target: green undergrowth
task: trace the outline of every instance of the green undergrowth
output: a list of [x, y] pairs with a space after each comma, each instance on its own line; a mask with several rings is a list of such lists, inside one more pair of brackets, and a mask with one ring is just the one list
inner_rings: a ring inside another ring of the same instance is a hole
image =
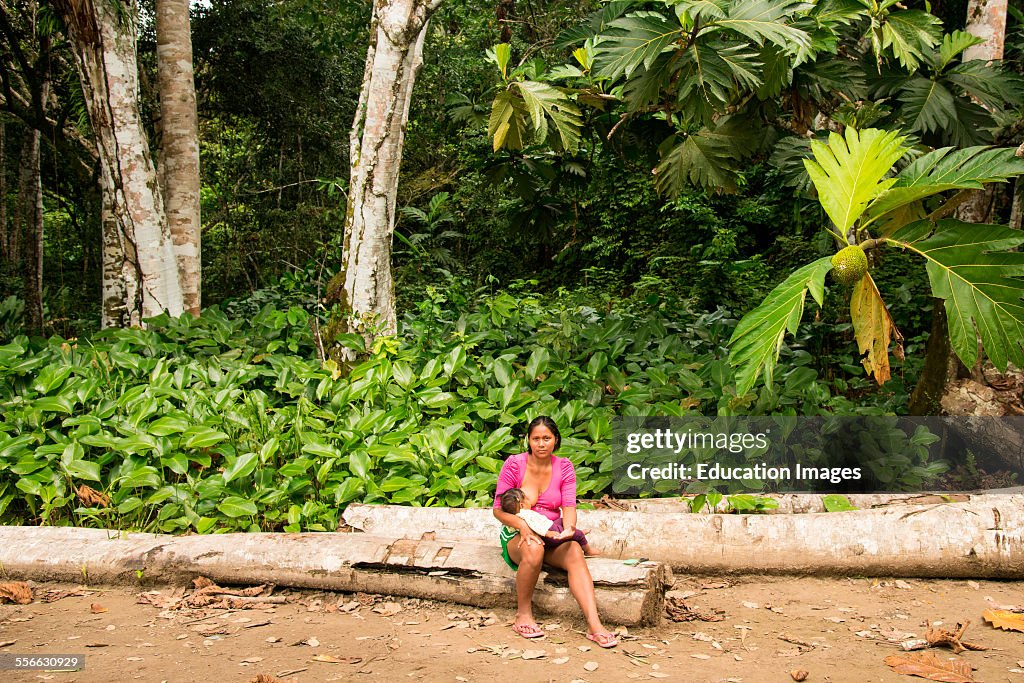
[[[313, 321], [308, 310], [263, 293], [258, 302], [226, 309], [245, 313], [232, 318], [215, 306], [196, 319], [158, 317], [144, 329], [107, 330], [79, 340], [16, 338], [0, 348], [0, 520], [7, 524], [63, 524], [168, 532], [334, 530], [346, 505], [355, 502], [458, 506], [490, 505], [502, 459], [523, 449], [523, 426], [536, 415], [551, 414], [563, 432], [562, 453], [576, 464], [580, 496], [598, 496], [610, 489], [612, 418], [617, 415], [748, 414], [878, 414], [891, 410], [882, 395], [873, 405], [853, 404], [821, 379], [807, 350], [787, 347], [775, 383], [747, 396], [736, 396], [724, 345], [736, 323], [726, 312], [695, 313], [663, 303], [592, 307], [563, 293], [548, 299], [525, 291], [475, 292], [454, 280], [449, 287], [433, 288], [403, 319], [400, 336], [383, 340], [345, 375], [317, 358]], [[109, 506], [75, 495], [83, 485], [109, 498]], [[866, 388], [865, 380], [854, 377], [843, 381]]]

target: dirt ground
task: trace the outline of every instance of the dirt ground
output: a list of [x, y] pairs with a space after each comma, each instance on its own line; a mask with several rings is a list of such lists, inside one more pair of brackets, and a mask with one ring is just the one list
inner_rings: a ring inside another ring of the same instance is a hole
[[[602, 651], [584, 638], [581, 619], [540, 618], [547, 637], [529, 642], [511, 632], [512, 610], [481, 610], [450, 604], [376, 596], [277, 590], [288, 602], [252, 610], [167, 610], [136, 602], [142, 589], [35, 585], [37, 599], [29, 605], [0, 605], [0, 652], [25, 655], [86, 654], [86, 667], [78, 672], [3, 671], [1, 681], [107, 682], [112, 681], [159, 681], [248, 682], [262, 674], [302, 683], [326, 681], [579, 682], [642, 680], [755, 683], [792, 681], [790, 671], [805, 670], [809, 682], [860, 682], [925, 680], [895, 673], [882, 661], [888, 655], [902, 653], [897, 642], [913, 636], [924, 637], [927, 621], [949, 628], [968, 619], [971, 623], [962, 639], [990, 648], [958, 655], [975, 669], [976, 681], [1024, 683], [1024, 633], [995, 629], [981, 619], [984, 609], [1024, 605], [1020, 583], [985, 581], [742, 577], [728, 579], [678, 578], [673, 594], [703, 616], [721, 615], [721, 621], [664, 622], [658, 627], [630, 629], [618, 648]], [[41, 600], [59, 589], [78, 593], [47, 603]], [[949, 649], [934, 649], [943, 660], [954, 657]], [[168, 596], [174, 588], [146, 587]]]

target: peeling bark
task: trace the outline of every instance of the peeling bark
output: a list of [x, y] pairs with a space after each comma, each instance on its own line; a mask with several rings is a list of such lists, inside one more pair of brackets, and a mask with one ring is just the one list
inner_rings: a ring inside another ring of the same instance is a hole
[[340, 289], [342, 314], [346, 316], [345, 330], [360, 333], [369, 347], [376, 335], [394, 334], [397, 328], [391, 268], [391, 244], [394, 227], [398, 177], [405, 131], [415, 78], [422, 64], [422, 52], [429, 19], [442, 0], [375, 0], [371, 25], [371, 37], [357, 110], [350, 136], [350, 178], [343, 247], [343, 283]]
[[184, 309], [174, 253], [160, 189], [138, 105], [138, 75], [136, 53], [137, 18], [138, 8], [134, 0], [124, 0], [117, 4], [96, 0], [55, 0], [54, 5], [64, 20], [73, 48], [100, 159], [100, 184], [106, 210], [104, 217], [103, 320], [106, 325], [141, 325], [143, 319], [166, 311], [178, 316]]
[[200, 179], [198, 127], [188, 0], [158, 0], [156, 4], [156, 24], [161, 133], [158, 167], [167, 219], [177, 263], [185, 310], [198, 316], [201, 308], [201, 250]]
[[1008, 0], [968, 0], [966, 31], [985, 40], [984, 42], [969, 48], [964, 52], [963, 60], [968, 61], [981, 59], [989, 61], [1002, 59], [1004, 51], [1005, 32], [1008, 8]]

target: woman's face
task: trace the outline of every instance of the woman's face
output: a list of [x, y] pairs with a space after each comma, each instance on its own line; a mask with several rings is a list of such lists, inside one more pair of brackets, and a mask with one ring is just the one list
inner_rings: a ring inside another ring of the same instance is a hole
[[533, 428], [529, 435], [529, 439], [530, 451], [532, 455], [543, 458], [548, 458], [553, 454], [556, 443], [555, 437], [551, 430], [543, 425], [538, 425]]

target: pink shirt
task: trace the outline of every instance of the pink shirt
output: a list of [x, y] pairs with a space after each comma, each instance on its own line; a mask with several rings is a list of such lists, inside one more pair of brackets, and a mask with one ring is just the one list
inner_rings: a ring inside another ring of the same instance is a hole
[[[546, 490], [542, 491], [532, 509], [555, 521], [561, 517], [561, 507], [576, 507], [576, 477], [573, 465], [569, 459], [551, 455], [552, 469], [550, 482]], [[507, 489], [521, 487], [526, 474], [528, 453], [520, 453], [509, 457], [504, 463], [498, 476], [496, 492], [493, 508], [500, 509], [500, 497]]]

